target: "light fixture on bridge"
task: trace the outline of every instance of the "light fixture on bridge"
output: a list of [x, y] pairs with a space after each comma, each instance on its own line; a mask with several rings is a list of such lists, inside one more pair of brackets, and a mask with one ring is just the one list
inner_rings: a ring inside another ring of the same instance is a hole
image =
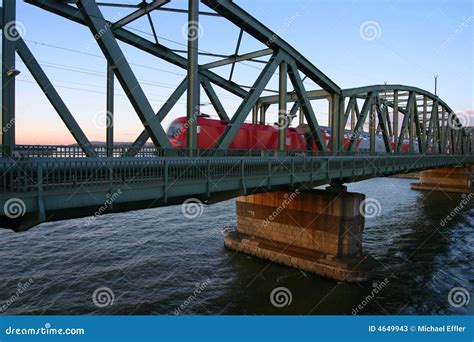
[[11, 68], [7, 70], [6, 73], [8, 77], [14, 77], [18, 76], [21, 72], [20, 70], [13, 68]]

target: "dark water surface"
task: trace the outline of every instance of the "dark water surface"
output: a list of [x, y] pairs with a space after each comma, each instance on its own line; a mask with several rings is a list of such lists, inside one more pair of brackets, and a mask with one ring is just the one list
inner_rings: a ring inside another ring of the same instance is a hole
[[[205, 207], [202, 216], [190, 220], [184, 217], [179, 206], [100, 216], [88, 227], [84, 218], [45, 224], [21, 234], [0, 230], [0, 261], [0, 304], [6, 314], [171, 314], [177, 309], [183, 314], [351, 314], [375, 288], [372, 282], [364, 284], [344, 284], [226, 250], [223, 245], [222, 227], [235, 225], [235, 200]], [[349, 185], [350, 190], [364, 193], [380, 202], [382, 210], [380, 216], [367, 220], [364, 236], [364, 249], [378, 260], [376, 283], [388, 278], [388, 283], [360, 310], [360, 314], [474, 314], [473, 299], [469, 305], [458, 308], [449, 305], [448, 294], [453, 287], [462, 287], [472, 294], [474, 289], [474, 200], [443, 227], [439, 224], [462, 200], [461, 194], [429, 193], [410, 190], [409, 185], [414, 180], [379, 178]], [[278, 309], [270, 303], [270, 293], [277, 287], [286, 287], [292, 294], [292, 304]], [[113, 304], [100, 309], [92, 300], [94, 290], [107, 286], [114, 294]], [[18, 284], [26, 283], [32, 281], [16, 299]]]

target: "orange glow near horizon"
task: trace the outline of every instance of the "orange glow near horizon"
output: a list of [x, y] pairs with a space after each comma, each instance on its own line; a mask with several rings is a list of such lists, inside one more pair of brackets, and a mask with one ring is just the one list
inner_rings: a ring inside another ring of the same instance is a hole
[[[25, 127], [23, 124], [20, 130], [17, 124], [16, 135], [16, 144], [23, 145], [66, 145], [75, 144], [76, 142], [71, 133], [64, 127], [56, 127], [45, 130], [44, 127], [37, 128], [33, 127]], [[132, 133], [115, 132], [114, 139], [117, 142], [133, 142], [140, 132]], [[99, 132], [89, 133], [85, 132], [86, 135], [91, 142], [105, 142], [105, 133], [97, 133]], [[468, 117], [468, 125], [472, 127], [474, 124], [474, 109], [468, 109], [470, 110], [458, 111], [458, 114], [465, 113]]]

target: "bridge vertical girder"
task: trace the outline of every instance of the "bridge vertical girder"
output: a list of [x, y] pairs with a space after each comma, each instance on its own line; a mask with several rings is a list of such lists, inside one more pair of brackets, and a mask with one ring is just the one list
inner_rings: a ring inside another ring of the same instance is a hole
[[107, 157], [113, 157], [114, 137], [114, 76], [113, 67], [107, 62], [107, 70], [106, 93], [106, 153]]
[[343, 142], [343, 134], [344, 130], [343, 125], [345, 125], [344, 117], [344, 97], [339, 94], [332, 94], [328, 100], [333, 104], [330, 106], [331, 110], [329, 114], [331, 118], [330, 123], [331, 121], [332, 135], [332, 152], [339, 152], [342, 150]]
[[422, 121], [423, 129], [423, 134], [425, 149], [426, 151], [426, 146], [427, 134], [426, 129], [427, 131], [427, 116], [428, 108], [427, 110], [428, 104], [428, 98], [425, 94], [423, 97], [423, 117]]
[[375, 98], [374, 98], [370, 105], [369, 122], [370, 145], [370, 152], [375, 154], [376, 150], [376, 118], [375, 113], [376, 111]]
[[417, 93], [413, 92], [413, 100], [408, 108], [408, 103], [407, 105], [407, 110], [409, 118], [408, 126], [409, 142], [409, 149], [410, 153], [414, 153], [414, 138], [415, 134], [414, 129], [415, 124], [414, 126], [415, 109], [417, 105], [416, 98], [416, 94]]
[[3, 146], [2, 153], [2, 157], [8, 157], [12, 155], [15, 142], [15, 81], [16, 74], [11, 71], [15, 70], [15, 35], [20, 35], [16, 29], [16, 1], [7, 0], [3, 0], [2, 23], [3, 28], [8, 27], [2, 30], [2, 77], [1, 120], [2, 128], [1, 135], [2, 137], [1, 142]]
[[448, 126], [447, 122], [446, 113], [446, 109], [443, 105], [442, 107], [441, 114], [441, 139], [442, 153], [444, 153], [446, 140], [446, 127]]
[[425, 150], [424, 146], [424, 142], [423, 138], [422, 131], [425, 128], [420, 126], [421, 124], [419, 119], [419, 115], [418, 108], [416, 101], [415, 100], [414, 112], [414, 116], [413, 114], [414, 120], [414, 126], [415, 134], [417, 138], [418, 147], [418, 151], [416, 151], [423, 154]]
[[286, 129], [288, 125], [290, 119], [287, 112], [287, 88], [288, 66], [285, 61], [281, 61], [279, 68], [279, 98], [278, 109], [279, 107], [278, 116], [278, 151], [285, 151], [286, 147]]
[[398, 99], [398, 90], [394, 90], [393, 95], [393, 141], [397, 143], [399, 132], [399, 118]]
[[199, 29], [199, 0], [188, 0], [187, 46], [188, 65], [187, 70], [188, 89], [187, 94], [187, 131], [186, 129], [187, 146], [190, 156], [192, 156], [192, 150], [197, 148], [197, 118], [200, 112], [200, 91], [199, 70], [198, 59], [199, 33], [195, 31]]

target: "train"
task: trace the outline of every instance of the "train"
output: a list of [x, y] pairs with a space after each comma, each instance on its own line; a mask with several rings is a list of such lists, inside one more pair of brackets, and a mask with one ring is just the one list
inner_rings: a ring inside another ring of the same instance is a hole
[[[245, 150], [278, 150], [278, 129], [277, 125], [243, 123], [230, 145], [228, 149]], [[212, 149], [223, 132], [227, 124], [226, 121], [211, 118], [207, 115], [201, 115], [196, 118], [197, 136], [197, 149]], [[305, 151], [318, 152], [318, 148], [307, 125], [301, 125], [298, 127], [290, 127], [286, 128], [286, 150], [291, 151]], [[188, 119], [185, 117], [179, 117], [172, 121], [167, 131], [167, 135], [173, 148], [187, 148], [187, 143], [186, 133], [188, 126]], [[370, 151], [370, 138], [368, 133], [363, 132], [354, 143], [356, 151]], [[320, 126], [321, 134], [329, 151], [332, 151], [332, 131], [330, 127]], [[377, 133], [376, 138], [376, 152], [386, 152], [385, 147], [381, 133]], [[344, 135], [344, 150], [348, 150], [350, 145], [350, 141], [352, 134], [352, 130], [345, 130]], [[402, 147], [402, 153], [407, 153], [409, 150], [409, 144], [408, 140], [404, 140]], [[392, 148], [395, 148], [395, 143], [392, 141]]]

